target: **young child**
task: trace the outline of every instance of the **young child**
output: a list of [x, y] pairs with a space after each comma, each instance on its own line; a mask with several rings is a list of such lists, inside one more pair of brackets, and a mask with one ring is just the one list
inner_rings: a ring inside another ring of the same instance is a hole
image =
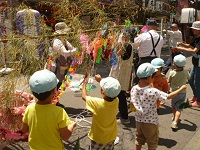
[[57, 88], [58, 80], [55, 74], [48, 70], [41, 70], [35, 72], [30, 78], [29, 82], [31, 90], [34, 96], [38, 99], [36, 103], [28, 105], [25, 112], [23, 119], [23, 123], [22, 132], [26, 133], [29, 132], [28, 142], [31, 150], [35, 150], [39, 149], [44, 150], [65, 150], [62, 140], [67, 141], [71, 135], [73, 130], [76, 125], [76, 122], [71, 122], [67, 114], [64, 109], [56, 106], [52, 104], [52, 100], [54, 96], [56, 96], [57, 92]]
[[[152, 87], [159, 89], [159, 90], [164, 92], [167, 93], [169, 92], [169, 86], [168, 81], [165, 75], [165, 74], [162, 73], [163, 68], [164, 64], [164, 60], [160, 58], [154, 58], [151, 62], [151, 63], [154, 67], [155, 69], [156, 67], [157, 71], [154, 76], [153, 78]], [[157, 101], [157, 112], [159, 112], [160, 105], [164, 105], [164, 103], [160, 103], [160, 101]]]
[[[183, 85], [185, 85], [188, 81], [190, 76], [188, 71], [184, 70], [184, 67], [186, 63], [186, 57], [180, 54], [175, 56], [173, 61], [175, 66], [175, 69], [169, 72], [169, 76], [168, 78], [170, 85], [170, 92], [172, 92], [178, 89]], [[173, 112], [173, 118], [172, 116], [173, 123], [172, 121], [171, 128], [173, 129], [177, 129], [177, 125], [179, 118], [180, 118], [182, 109], [178, 107], [185, 101], [186, 95], [186, 90], [184, 90], [182, 91], [172, 99], [171, 104]]]
[[159, 132], [158, 125], [159, 124], [157, 110], [157, 101], [159, 100], [162, 102], [166, 100], [166, 99], [170, 99], [186, 88], [186, 85], [184, 85], [180, 88], [172, 93], [168, 94], [150, 86], [150, 82], [151, 83], [153, 78], [152, 77], [155, 73], [157, 70], [149, 63], [144, 63], [139, 66], [137, 71], [137, 75], [140, 79], [138, 84], [132, 87], [131, 92], [131, 104], [132, 106], [133, 104], [136, 109], [135, 117], [136, 123], [136, 140], [135, 142], [136, 146], [136, 150], [141, 150], [142, 146], [146, 142], [149, 150], [153, 150], [157, 148], [158, 144], [158, 136]]
[[117, 135], [117, 123], [116, 116], [118, 112], [118, 105], [119, 101], [117, 97], [121, 90], [121, 88], [120, 84], [118, 80], [111, 77], [108, 77], [103, 79], [102, 80], [100, 75], [95, 75], [96, 82], [100, 82], [102, 98], [93, 97], [87, 96], [86, 87], [87, 81], [88, 83], [88, 78], [85, 79], [83, 83], [82, 95], [82, 99], [87, 102], [86, 103], [86, 108], [92, 112], [93, 114], [92, 125], [88, 136], [91, 140], [90, 150], [104, 149], [108, 149], [110, 150], [114, 149], [114, 140], [116, 139]]

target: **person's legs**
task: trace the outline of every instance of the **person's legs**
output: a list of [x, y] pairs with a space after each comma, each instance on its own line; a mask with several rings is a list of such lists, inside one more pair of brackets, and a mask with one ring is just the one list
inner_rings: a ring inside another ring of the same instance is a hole
[[195, 67], [194, 79], [194, 83], [196, 94], [197, 101], [200, 103], [200, 67]]
[[194, 76], [195, 70], [194, 65], [190, 72], [190, 77], [189, 81], [188, 81], [192, 90], [194, 97], [196, 97], [196, 92], [194, 84]]
[[[119, 100], [119, 109], [120, 115], [122, 119], [121, 121], [124, 120], [128, 120], [128, 113], [127, 102], [125, 92], [127, 91], [121, 91], [118, 96]], [[126, 122], [128, 123], [131, 121]]]
[[145, 143], [145, 138], [142, 130], [144, 123], [140, 122], [136, 122], [136, 127], [135, 140], [136, 150], [141, 150], [143, 144], [144, 146]]
[[181, 115], [181, 111], [177, 110], [175, 112], [175, 117], [174, 121], [177, 122], [179, 121], [177, 120], [179, 120]]
[[191, 86], [192, 81], [189, 82], [192, 89], [195, 97], [196, 97], [196, 101], [190, 105], [193, 106], [200, 106], [200, 91], [199, 93], [200, 89], [200, 67], [198, 67], [194, 66], [193, 69], [193, 85]]
[[172, 107], [173, 111], [173, 116], [174, 120], [173, 118], [171, 126], [172, 129], [176, 129], [178, 128], [177, 125], [181, 115], [181, 111], [184, 109], [180, 108], [179, 108], [181, 104], [183, 104], [185, 100], [186, 96], [186, 93], [180, 93], [174, 97], [171, 102]]
[[148, 150], [154, 150], [156, 149], [158, 145], [159, 135], [159, 125], [154, 124], [150, 123], [144, 123], [144, 125], [142, 131], [145, 137], [147, 145], [148, 145]]

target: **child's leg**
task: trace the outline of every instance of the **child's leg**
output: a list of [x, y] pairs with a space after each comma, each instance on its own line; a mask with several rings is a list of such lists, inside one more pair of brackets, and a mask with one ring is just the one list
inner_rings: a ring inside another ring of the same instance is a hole
[[136, 150], [141, 150], [142, 146], [143, 145], [136, 145]]
[[136, 122], [136, 137], [135, 138], [136, 150], [141, 150], [143, 144], [144, 146], [145, 143], [145, 137], [143, 133], [144, 123], [140, 122]]
[[180, 119], [182, 108], [179, 108], [179, 107], [183, 102], [184, 104], [184, 102], [186, 95], [185, 93], [180, 93], [172, 99], [172, 105], [173, 109], [174, 119], [171, 125], [172, 130], [173, 129], [177, 129], [178, 128], [177, 125], [179, 119]]
[[173, 107], [172, 106], [173, 115], [172, 119], [173, 117], [172, 121], [174, 121], [176, 112], [176, 109]]
[[175, 112], [174, 118], [175, 117], [174, 121], [177, 122], [178, 122], [179, 119], [181, 115], [181, 111], [177, 110]]

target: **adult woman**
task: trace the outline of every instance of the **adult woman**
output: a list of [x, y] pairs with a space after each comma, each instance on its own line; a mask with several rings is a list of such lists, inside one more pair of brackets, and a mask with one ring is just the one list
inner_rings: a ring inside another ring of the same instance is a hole
[[118, 121], [119, 123], [126, 124], [130, 123], [130, 121], [128, 117], [128, 112], [126, 96], [126, 91], [129, 90], [130, 90], [130, 82], [132, 74], [132, 68], [133, 54], [133, 50], [132, 45], [130, 41], [129, 33], [124, 31], [124, 32], [121, 36], [122, 39], [119, 39], [118, 43], [119, 47], [115, 47], [117, 52], [118, 57], [118, 61], [117, 64], [112, 66], [111, 69], [109, 76], [116, 78], [120, 83], [121, 87], [121, 91], [118, 96], [119, 100], [119, 112], [120, 118]]
[[[58, 90], [60, 86], [61, 85], [65, 75], [69, 68], [72, 60], [71, 56], [75, 54], [76, 50], [76, 48], [75, 48], [67, 41], [65, 36], [58, 36], [53, 39], [53, 53], [54, 61], [56, 65], [55, 73], [57, 77], [59, 80], [57, 87]], [[70, 31], [70, 29], [64, 22], [60, 22], [55, 25], [55, 34], [65, 34]]]
[[192, 103], [191, 106], [200, 106], [200, 72], [200, 38], [200, 21], [194, 21], [191, 28], [193, 33], [196, 37], [194, 39], [191, 44], [187, 44], [180, 42], [177, 43], [177, 45], [180, 45], [177, 48], [178, 51], [182, 51], [190, 53], [193, 55], [192, 59], [193, 67], [190, 73], [190, 78], [189, 83], [192, 89], [194, 95], [192, 99], [191, 100]]

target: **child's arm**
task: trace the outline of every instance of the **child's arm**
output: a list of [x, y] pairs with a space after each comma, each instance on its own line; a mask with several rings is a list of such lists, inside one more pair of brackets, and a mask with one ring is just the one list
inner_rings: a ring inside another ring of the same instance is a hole
[[168, 99], [171, 99], [183, 90], [187, 88], [187, 86], [186, 85], [182, 85], [179, 89], [173, 92], [172, 92], [168, 95]]
[[82, 85], [82, 98], [85, 102], [86, 100], [86, 96], [88, 95], [87, 92], [86, 88], [89, 78], [88, 72], [87, 74], [86, 72]]
[[85, 102], [86, 101], [87, 91], [86, 90], [86, 86], [87, 84], [84, 80], [82, 87], [82, 98]]
[[61, 128], [59, 129], [61, 138], [63, 139], [61, 140], [67, 141], [68, 141], [68, 140], [72, 134], [73, 130], [76, 125], [76, 122], [72, 122], [71, 124], [63, 128]]
[[23, 122], [22, 129], [21, 131], [24, 133], [28, 133], [29, 132], [29, 128], [28, 124]]

